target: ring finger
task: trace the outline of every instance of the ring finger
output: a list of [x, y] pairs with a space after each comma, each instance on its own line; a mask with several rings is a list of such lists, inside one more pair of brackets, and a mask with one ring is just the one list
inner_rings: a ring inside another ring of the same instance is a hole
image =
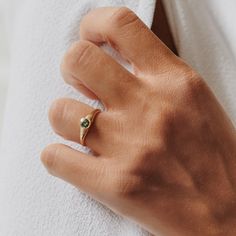
[[[66, 98], [62, 98], [55, 101], [52, 105], [49, 112], [49, 119], [52, 126], [55, 132], [64, 138], [81, 144], [80, 135], [80, 119], [85, 116], [92, 112], [94, 108], [75, 100]], [[104, 154], [105, 148], [109, 141], [109, 136], [111, 124], [110, 112], [105, 111], [97, 114], [85, 138], [85, 145], [92, 149], [96, 154], [100, 155]]]

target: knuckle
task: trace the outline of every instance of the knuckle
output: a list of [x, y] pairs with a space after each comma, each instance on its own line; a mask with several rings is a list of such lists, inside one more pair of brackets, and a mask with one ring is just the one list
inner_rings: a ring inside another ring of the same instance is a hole
[[112, 15], [111, 20], [111, 27], [115, 26], [120, 28], [121, 27], [132, 24], [132, 23], [137, 22], [139, 18], [137, 16], [133, 11], [126, 7], [120, 7], [122, 8], [118, 8], [118, 10]]
[[115, 195], [119, 198], [126, 199], [133, 198], [133, 199], [137, 197], [143, 190], [144, 186], [143, 179], [138, 176], [133, 176], [130, 174], [123, 174], [116, 178], [113, 184], [113, 189], [115, 189]]
[[41, 154], [41, 160], [42, 162], [48, 170], [50, 173], [55, 167], [55, 163], [57, 158], [56, 157], [58, 156], [59, 146], [58, 144], [52, 144], [48, 146], [43, 150], [43, 152]]
[[147, 185], [149, 182], [149, 177], [153, 175], [154, 173], [158, 171], [159, 162], [163, 160], [164, 153], [165, 151], [163, 147], [164, 146], [158, 146], [154, 147], [143, 147], [143, 148], [139, 150], [139, 154], [135, 156], [129, 168], [129, 173], [140, 178], [140, 180]]
[[81, 40], [81, 41], [73, 43], [65, 54], [62, 61], [61, 66], [61, 71], [64, 72], [70, 73], [76, 70], [77, 67], [83, 65], [81, 66], [86, 65], [86, 59], [91, 53], [93, 49], [93, 44], [87, 41], [83, 40]]
[[151, 183], [151, 179], [158, 170], [152, 166], [158, 167], [157, 163], [158, 161], [158, 156], [156, 152], [149, 151], [149, 152], [145, 151], [145, 154], [143, 151], [143, 155], [139, 154], [139, 156], [135, 156], [135, 158], [131, 158], [126, 164], [126, 165], [121, 167], [119, 171], [114, 175], [113, 171], [112, 189], [115, 189], [115, 195], [120, 198], [124, 198], [127, 199], [131, 198], [135, 200], [144, 192], [148, 189]]
[[65, 118], [66, 113], [68, 105], [68, 101], [69, 100], [61, 98], [63, 99], [58, 99], [53, 102], [49, 110], [49, 115], [48, 113], [49, 119], [49, 120], [52, 126], [55, 130], [57, 132], [59, 127], [60, 127]]
[[193, 72], [192, 71], [190, 75], [186, 75], [184, 80], [180, 87], [180, 91], [182, 95], [181, 97], [183, 98], [185, 102], [190, 103], [195, 102], [198, 97], [202, 95], [207, 88], [207, 86], [203, 79], [198, 75]]

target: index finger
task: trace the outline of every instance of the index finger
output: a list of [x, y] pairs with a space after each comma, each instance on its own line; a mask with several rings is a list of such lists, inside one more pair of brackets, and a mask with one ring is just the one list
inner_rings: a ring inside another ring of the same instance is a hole
[[88, 40], [98, 44], [103, 43], [107, 43], [114, 48], [127, 60], [133, 65], [136, 70], [144, 71], [152, 70], [153, 67], [158, 68], [158, 61], [162, 66], [166, 63], [168, 63], [170, 58], [174, 55], [138, 17], [132, 11], [125, 7], [117, 8], [105, 7], [107, 8], [98, 8], [88, 13], [82, 20], [80, 30], [80, 35], [82, 39]]

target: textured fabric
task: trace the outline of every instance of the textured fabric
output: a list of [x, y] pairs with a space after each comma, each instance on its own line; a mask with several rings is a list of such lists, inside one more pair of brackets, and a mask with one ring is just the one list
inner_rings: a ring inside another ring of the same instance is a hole
[[222, 1], [206, 0], [179, 0], [175, 1], [163, 0], [178, 51], [181, 57], [200, 73], [211, 88], [231, 118], [236, 126], [236, 43], [235, 11], [236, 7], [236, 1], [232, 0]]
[[[128, 0], [102, 0], [98, 1], [80, 0], [39, 0], [24, 0], [19, 8], [16, 20], [15, 31], [12, 49], [12, 65], [11, 78], [5, 116], [5, 121], [3, 129], [0, 159], [0, 236], [109, 236], [142, 236], [150, 235], [133, 223], [113, 213], [105, 207], [90, 198], [79, 190], [49, 175], [43, 167], [40, 161], [40, 153], [45, 146], [52, 142], [65, 142], [53, 133], [47, 119], [47, 111], [52, 101], [57, 98], [62, 96], [75, 98], [85, 102], [95, 107], [99, 106], [98, 102], [92, 102], [64, 83], [60, 74], [59, 67], [61, 59], [67, 48], [73, 41], [78, 40], [79, 24], [81, 17], [91, 9], [101, 6], [127, 6], [132, 9], [150, 26], [152, 19], [155, 4], [154, 0], [149, 1], [143, 0], [136, 1]], [[79, 145], [72, 144], [75, 148], [82, 149]]]

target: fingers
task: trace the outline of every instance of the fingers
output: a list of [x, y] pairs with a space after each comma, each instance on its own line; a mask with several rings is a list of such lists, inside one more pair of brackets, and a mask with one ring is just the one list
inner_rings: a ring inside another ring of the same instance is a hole
[[119, 8], [108, 8], [99, 8], [92, 11], [85, 16], [81, 23], [80, 33], [81, 39], [88, 40], [99, 44], [102, 43], [109, 43], [114, 48], [135, 67], [136, 70], [151, 71], [154, 66], [156, 69], [159, 62], [162, 66], [169, 61], [174, 55], [148, 28], [132, 11], [125, 7]]
[[44, 149], [41, 155], [41, 159], [44, 165], [52, 175], [56, 176], [78, 187], [82, 190], [95, 196], [95, 197], [104, 191], [106, 184], [105, 166], [105, 162], [103, 163], [102, 159], [91, 156], [87, 154], [82, 153], [62, 144], [52, 144]]
[[[63, 98], [64, 99], [59, 99], [54, 102], [51, 107], [49, 113], [49, 119], [52, 126], [55, 132], [66, 139], [79, 143], [80, 143], [80, 119], [85, 116], [92, 112], [94, 108], [73, 99]], [[97, 114], [86, 136], [85, 145], [91, 148], [95, 153], [100, 154], [102, 149], [103, 145], [107, 145], [109, 140], [109, 136], [112, 119], [109, 114], [110, 113], [106, 112], [101, 112]]]
[[[94, 95], [98, 97], [107, 108], [111, 107], [119, 107], [123, 105], [138, 85], [137, 79], [116, 62], [109, 56], [98, 47], [92, 43], [87, 41], [81, 41], [74, 44], [68, 51], [65, 56], [61, 65], [62, 74], [66, 82], [67, 82], [87, 95], [86, 92], [91, 91], [89, 97], [92, 97]], [[80, 89], [82, 84], [86, 89], [87, 87], [86, 91]]]

